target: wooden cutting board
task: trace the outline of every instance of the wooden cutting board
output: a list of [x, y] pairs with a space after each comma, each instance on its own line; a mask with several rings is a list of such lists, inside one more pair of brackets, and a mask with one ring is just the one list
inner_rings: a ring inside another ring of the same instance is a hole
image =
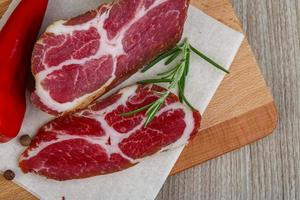
[[[270, 134], [276, 127], [278, 118], [273, 99], [269, 91], [249, 45], [246, 39], [245, 39], [232, 65], [231, 74], [227, 75], [219, 88], [203, 116], [202, 127], [196, 138], [186, 147], [178, 161], [172, 170], [171, 175], [199, 164], [258, 140]], [[191, 3], [199, 8], [209, 15], [236, 30], [242, 32], [240, 24], [228, 0], [191, 0]], [[19, 200], [24, 199], [28, 200], [36, 198], [18, 186], [11, 182], [5, 181], [1, 176], [0, 181], [0, 199], [11, 200], [9, 199]], [[4, 13], [11, 0], [0, 0], [0, 16]]]

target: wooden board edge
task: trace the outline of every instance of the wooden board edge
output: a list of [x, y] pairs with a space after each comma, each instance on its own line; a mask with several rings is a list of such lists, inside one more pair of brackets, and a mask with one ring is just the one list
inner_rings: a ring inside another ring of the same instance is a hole
[[[232, 119], [226, 121], [202, 131], [201, 130], [194, 140], [186, 147], [178, 161], [177, 161], [170, 174], [170, 176], [205, 162], [214, 158], [218, 157], [227, 153], [241, 148], [248, 144], [250, 144], [270, 135], [276, 128], [278, 124], [278, 115], [276, 107], [274, 102], [269, 102], [269, 103], [250, 111]], [[210, 146], [213, 140], [214, 145], [209, 147], [205, 147], [206, 141], [210, 141]], [[190, 156], [196, 153], [198, 154], [204, 154], [200, 157], [196, 158]], [[224, 143], [224, 141], [229, 141], [228, 143]], [[243, 134], [235, 134], [239, 132]], [[257, 137], [253, 137], [254, 134]], [[211, 149], [208, 152], [207, 149]], [[255, 129], [255, 133], [253, 132]]]
[[39, 198], [35, 196], [28, 191], [24, 188], [15, 183], [14, 182], [5, 180], [3, 177], [0, 177], [0, 199], [3, 200], [38, 200]]

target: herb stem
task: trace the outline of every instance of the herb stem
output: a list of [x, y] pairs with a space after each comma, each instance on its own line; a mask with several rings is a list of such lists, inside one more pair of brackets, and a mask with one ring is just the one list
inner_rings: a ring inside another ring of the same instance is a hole
[[214, 61], [205, 55], [201, 52], [191, 45], [189, 45], [191, 50], [203, 59], [212, 65], [226, 73], [228, 74], [231, 73], [220, 65], [218, 64]]
[[172, 79], [147, 79], [149, 80], [144, 80], [137, 82], [140, 84], [155, 83], [168, 83], [172, 82]]

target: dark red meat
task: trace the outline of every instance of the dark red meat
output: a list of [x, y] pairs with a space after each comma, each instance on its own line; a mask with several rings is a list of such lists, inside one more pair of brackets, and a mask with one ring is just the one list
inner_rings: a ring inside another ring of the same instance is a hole
[[23, 153], [20, 159], [20, 167], [25, 173], [29, 172], [33, 172], [52, 179], [63, 180], [76, 179], [111, 173], [125, 169], [136, 164], [146, 157], [158, 152], [174, 148], [185, 145], [197, 132], [200, 125], [200, 113], [192, 110], [179, 102], [178, 98], [174, 95], [170, 94], [162, 108], [151, 123], [146, 127], [143, 126], [146, 119], [145, 111], [130, 117], [123, 117], [119, 114], [126, 112], [131, 111], [146, 105], [159, 98], [157, 91], [164, 91], [164, 89], [155, 85], [135, 85], [124, 89], [113, 95], [103, 100], [96, 102], [85, 109], [73, 114], [68, 114], [52, 121], [41, 128], [32, 142], [30, 147]]
[[141, 67], [153, 59], [159, 54], [175, 46], [181, 37], [188, 7], [188, 0], [119, 0], [109, 4], [102, 5], [97, 9], [67, 21], [59, 21], [50, 26], [42, 36], [35, 46], [32, 59], [32, 71], [36, 80], [36, 90], [32, 95], [32, 102], [39, 108], [51, 114], [63, 114], [86, 106], [109, 89], [113, 87], [133, 74]]

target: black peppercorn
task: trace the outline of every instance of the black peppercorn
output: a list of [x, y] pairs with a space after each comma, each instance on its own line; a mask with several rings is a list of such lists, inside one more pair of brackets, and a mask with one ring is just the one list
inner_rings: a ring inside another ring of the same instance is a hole
[[6, 170], [3, 175], [3, 176], [6, 180], [10, 180], [9, 181], [14, 179], [15, 177], [15, 173], [11, 170]]
[[21, 145], [26, 146], [26, 147], [30, 145], [31, 141], [31, 137], [28, 135], [22, 135], [19, 140]]

